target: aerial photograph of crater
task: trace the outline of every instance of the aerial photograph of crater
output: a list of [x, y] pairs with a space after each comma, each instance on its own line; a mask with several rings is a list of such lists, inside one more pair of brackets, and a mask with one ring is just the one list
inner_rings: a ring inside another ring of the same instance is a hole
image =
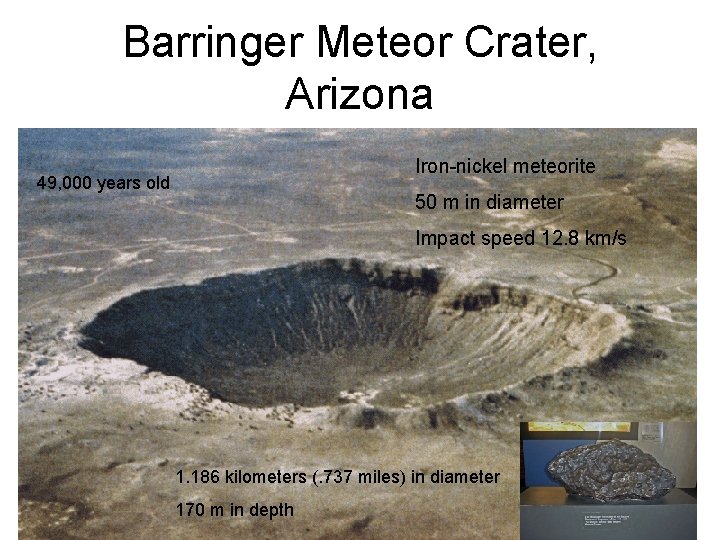
[[[519, 422], [533, 420], [694, 421], [696, 417], [696, 131], [689, 129], [400, 130], [286, 129], [20, 129], [18, 287], [19, 534], [21, 538], [516, 538], [519, 534]], [[513, 170], [515, 161], [535, 165]]]

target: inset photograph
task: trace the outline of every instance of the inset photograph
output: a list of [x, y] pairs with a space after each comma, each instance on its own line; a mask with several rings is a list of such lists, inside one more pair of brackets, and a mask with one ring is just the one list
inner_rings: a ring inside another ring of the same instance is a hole
[[575, 540], [580, 538], [645, 539], [695, 539], [697, 532], [697, 431], [695, 422], [565, 421], [521, 422], [520, 427], [520, 529], [522, 540]]

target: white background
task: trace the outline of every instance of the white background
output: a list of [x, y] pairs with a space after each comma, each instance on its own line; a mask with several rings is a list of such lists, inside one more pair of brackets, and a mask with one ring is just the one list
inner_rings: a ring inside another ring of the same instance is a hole
[[[17, 254], [17, 127], [698, 127], [699, 261], [698, 417], [699, 421], [700, 537], [713, 538], [711, 496], [717, 488], [717, 406], [717, 328], [720, 323], [713, 313], [717, 298], [715, 263], [718, 206], [714, 160], [718, 154], [716, 16], [710, 2], [580, 1], [410, 2], [211, 2], [154, 1], [68, 2], [26, 2], [12, 8], [3, 7], [2, 50], [2, 138], [4, 252]], [[232, 32], [237, 38], [247, 32], [305, 33], [295, 58], [263, 58], [257, 67], [246, 67], [239, 58], [125, 58], [125, 24], [144, 24], [151, 33], [205, 32], [209, 23], [215, 32]], [[301, 75], [310, 91], [336, 75], [339, 84], [361, 85], [426, 84], [432, 87], [433, 110], [307, 110], [303, 107], [284, 108], [296, 77]], [[349, 23], [351, 32], [377, 33], [381, 25], [391, 33], [452, 32], [446, 57], [318, 59], [318, 24], [333, 28]], [[16, 413], [17, 259], [8, 254], [4, 270], [2, 325], [4, 425], [3, 530], [15, 531]], [[465, 32], [475, 24], [485, 24], [497, 32], [535, 34], [542, 24], [547, 34], [586, 32], [581, 51], [596, 53], [593, 66], [587, 58], [473, 58], [465, 49]]]

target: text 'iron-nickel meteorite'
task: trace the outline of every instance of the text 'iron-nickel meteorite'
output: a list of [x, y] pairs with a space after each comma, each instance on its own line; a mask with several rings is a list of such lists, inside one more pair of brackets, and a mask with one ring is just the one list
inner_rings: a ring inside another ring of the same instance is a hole
[[553, 478], [564, 486], [568, 493], [604, 501], [611, 501], [635, 499], [656, 499], [662, 497], [675, 487], [676, 479], [673, 473], [659, 464], [653, 456], [632, 445], [615, 440], [605, 442], [585, 445], [560, 452], [548, 465], [547, 470]]

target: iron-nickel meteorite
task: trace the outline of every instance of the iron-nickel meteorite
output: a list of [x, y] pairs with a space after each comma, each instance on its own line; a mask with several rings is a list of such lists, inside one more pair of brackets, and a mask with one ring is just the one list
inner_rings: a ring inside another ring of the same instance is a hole
[[549, 464], [547, 469], [551, 476], [563, 485], [568, 493], [604, 501], [612, 501], [638, 499], [657, 499], [668, 493], [676, 484], [675, 475], [668, 469], [660, 465], [653, 456], [644, 452], [635, 446], [615, 440], [605, 442], [585, 445], [560, 452]]

